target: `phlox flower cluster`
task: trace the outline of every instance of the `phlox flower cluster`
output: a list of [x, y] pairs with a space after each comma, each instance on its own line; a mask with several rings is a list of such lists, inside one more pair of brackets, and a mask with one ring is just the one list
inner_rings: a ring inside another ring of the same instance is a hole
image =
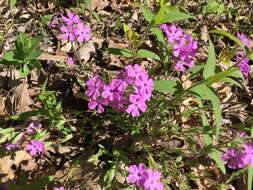
[[34, 123], [32, 121], [26, 129], [26, 132], [31, 135], [33, 135], [38, 131], [36, 130], [40, 130], [42, 127], [43, 126], [39, 123]]
[[[249, 59], [244, 51], [240, 49], [240, 51], [236, 53], [236, 57], [235, 59], [237, 63], [238, 61], [238, 66], [245, 77], [248, 77], [251, 71], [251, 69], [249, 63], [250, 60]], [[237, 36], [242, 42], [249, 50], [252, 50], [253, 45], [252, 40], [251, 40], [244, 34], [237, 33]]]
[[128, 169], [129, 175], [128, 173], [127, 181], [129, 184], [133, 184], [136, 186], [145, 190], [163, 190], [164, 188], [164, 186], [162, 182], [161, 181], [161, 173], [158, 171], [147, 168], [145, 166], [143, 163], [138, 164], [140, 165], [131, 165]]
[[63, 42], [68, 42], [66, 41], [72, 42], [76, 41], [80, 43], [83, 43], [89, 41], [91, 38], [91, 29], [87, 24], [86, 26], [77, 14], [71, 12], [67, 12], [67, 15], [65, 16], [61, 14], [62, 15], [55, 15], [51, 21], [51, 22], [49, 25], [50, 27], [54, 29], [58, 29], [60, 33], [60, 38], [62, 41]]
[[148, 72], [142, 68], [138, 64], [126, 66], [124, 70], [119, 72], [115, 78], [108, 84], [103, 81], [99, 75], [95, 75], [86, 82], [87, 87], [86, 94], [89, 99], [88, 107], [92, 110], [96, 109], [98, 113], [104, 112], [104, 107], [110, 105], [114, 109], [121, 112], [125, 112], [135, 117], [139, 116], [143, 112], [147, 111], [147, 103], [150, 99], [152, 94], [153, 86], [153, 80], [149, 78]]
[[183, 72], [187, 69], [193, 67], [195, 63], [195, 59], [197, 51], [198, 45], [197, 41], [193, 39], [191, 35], [187, 34], [184, 33], [182, 29], [174, 25], [164, 24], [163, 23], [160, 27], [164, 32], [166, 35], [168, 42], [172, 44], [172, 52], [174, 59], [175, 63], [174, 68], [176, 71]]
[[25, 148], [27, 152], [29, 152], [31, 156], [42, 156], [45, 152], [45, 147], [44, 142], [37, 140], [31, 140], [30, 144], [26, 145], [26, 148]]
[[233, 169], [237, 169], [247, 167], [245, 166], [250, 165], [252, 168], [253, 166], [253, 147], [251, 144], [247, 143], [245, 143], [239, 148], [230, 148], [221, 156], [222, 160], [226, 162], [229, 168]]

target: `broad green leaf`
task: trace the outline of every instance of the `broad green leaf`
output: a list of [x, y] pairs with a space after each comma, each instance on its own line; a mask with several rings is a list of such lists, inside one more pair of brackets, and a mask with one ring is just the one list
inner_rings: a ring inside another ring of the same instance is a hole
[[10, 51], [5, 53], [3, 59], [4, 57], [4, 60], [12, 62], [20, 61], [14, 57], [15, 55], [13, 51]]
[[157, 92], [171, 93], [173, 94], [174, 93], [178, 90], [181, 90], [181, 88], [178, 83], [177, 81], [173, 80], [156, 80], [154, 86], [154, 90], [159, 91]]
[[218, 139], [220, 132], [221, 123], [222, 119], [222, 112], [219, 99], [213, 91], [205, 84], [199, 84], [199, 85], [192, 87], [191, 90], [193, 92], [200, 96], [202, 99], [203, 100], [207, 100], [211, 101], [212, 107], [214, 112], [216, 127], [216, 133], [217, 139]]
[[224, 163], [222, 159], [221, 158], [221, 152], [217, 150], [213, 150], [210, 155], [211, 155], [211, 158], [215, 161], [217, 165], [221, 170], [223, 174], [226, 174], [226, 171]]
[[109, 53], [122, 56], [127, 57], [134, 57], [134, 52], [130, 51], [132, 50], [125, 49], [113, 48], [109, 48], [107, 49]]
[[12, 9], [16, 6], [17, 0], [10, 0], [9, 4], [10, 2], [10, 8]]
[[166, 42], [165, 38], [164, 37], [163, 32], [158, 28], [152, 28], [151, 31], [156, 37], [158, 41], [159, 41], [163, 44], [167, 43]]
[[42, 50], [36, 50], [32, 51], [28, 56], [27, 55], [25, 59], [28, 60], [32, 60], [37, 58], [42, 54]]
[[220, 30], [211, 30], [210, 33], [220, 34], [221, 35], [225, 36], [229, 38], [235, 42], [242, 48], [244, 49], [245, 52], [245, 48], [244, 45], [241, 41], [240, 39], [233, 35], [227, 32]]
[[142, 9], [143, 15], [146, 21], [150, 23], [154, 20], [155, 16], [149, 8], [145, 5], [143, 5], [141, 9]]
[[209, 41], [208, 56], [207, 62], [204, 67], [203, 74], [204, 78], [206, 79], [211, 76], [215, 74], [216, 59], [215, 55], [215, 51], [214, 46], [210, 38]]
[[155, 53], [149, 50], [141, 49], [139, 51], [138, 49], [137, 55], [138, 57], [143, 58], [151, 58], [149, 59], [160, 61], [160, 57]]
[[178, 7], [174, 6], [168, 6], [166, 5], [161, 7], [155, 18], [155, 24], [159, 24], [158, 25], [165, 23], [177, 21], [191, 18], [195, 18], [194, 17], [186, 13], [180, 11]]

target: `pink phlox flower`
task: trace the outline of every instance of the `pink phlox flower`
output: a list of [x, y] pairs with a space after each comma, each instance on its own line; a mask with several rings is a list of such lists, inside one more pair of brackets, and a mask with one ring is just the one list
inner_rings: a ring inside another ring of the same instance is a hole
[[15, 143], [16, 144], [11, 143], [7, 143], [5, 146], [6, 150], [11, 151], [18, 149], [20, 146], [19, 144]]
[[71, 56], [67, 56], [66, 64], [67, 63], [69, 65], [74, 65], [75, 62], [73, 57]]
[[135, 184], [136, 186], [143, 187], [145, 178], [146, 177], [145, 174], [145, 165], [142, 163], [138, 164], [140, 165], [131, 165], [128, 169], [129, 174], [127, 178], [127, 182], [130, 184]]
[[251, 144], [247, 143], [242, 145], [244, 154], [245, 154], [245, 157], [243, 158], [246, 165], [247, 165], [249, 164], [252, 168], [253, 166], [253, 148]]
[[109, 103], [109, 101], [105, 99], [99, 98], [95, 99], [90, 99], [88, 105], [89, 109], [92, 110], [97, 110], [98, 113], [103, 113], [104, 111], [104, 106], [107, 106]]
[[63, 14], [62, 16], [62, 20], [66, 22], [65, 23], [69, 26], [73, 25], [74, 24], [78, 24], [80, 21], [80, 17], [77, 15], [69, 11], [68, 13], [67, 11], [67, 16], [66, 18]]
[[130, 104], [126, 110], [126, 112], [130, 114], [134, 117], [136, 117], [140, 115], [140, 111], [145, 112], [147, 108], [147, 106], [145, 102], [141, 96], [137, 95], [131, 95], [130, 94], [129, 99]]
[[104, 83], [100, 76], [99, 75], [95, 75], [95, 76], [89, 79], [86, 83], [87, 88], [86, 93], [87, 96], [92, 99], [96, 99], [97, 97], [101, 95], [101, 92], [103, 88], [104, 84]]
[[197, 52], [198, 45], [197, 41], [193, 39], [191, 35], [183, 33], [182, 29], [174, 25], [170, 25], [164, 24], [159, 27], [163, 30], [167, 37], [167, 39], [172, 45], [172, 55], [173, 53], [175, 63], [174, 68], [175, 70], [180, 72], [184, 72], [186, 69], [191, 68], [194, 66], [195, 59]]
[[253, 45], [252, 42], [252, 40], [248, 38], [245, 34], [241, 33], [239, 33], [238, 31], [237, 36], [247, 48], [251, 49]]
[[39, 123], [37, 123], [31, 122], [27, 128], [26, 127], [26, 132], [29, 134], [33, 135], [37, 132], [36, 131], [42, 128], [42, 125]]
[[172, 25], [162, 24], [160, 27], [165, 33], [168, 41], [171, 43], [174, 43], [179, 41], [183, 36], [183, 34], [182, 29], [174, 25]]
[[250, 65], [249, 64], [249, 60], [250, 62], [249, 58], [247, 58], [245, 53], [241, 50], [242, 51], [237, 52], [235, 60], [236, 60], [237, 63], [238, 61], [238, 66], [245, 77], [248, 77], [250, 75], [251, 69]]
[[44, 142], [36, 140], [31, 140], [30, 144], [26, 145], [26, 151], [30, 153], [33, 156], [40, 155], [40, 156], [44, 154], [45, 152], [45, 147]]
[[164, 188], [164, 186], [160, 180], [161, 178], [161, 173], [157, 171], [149, 169], [147, 169], [146, 172], [147, 176], [144, 183], [144, 189], [147, 190], [163, 190]]

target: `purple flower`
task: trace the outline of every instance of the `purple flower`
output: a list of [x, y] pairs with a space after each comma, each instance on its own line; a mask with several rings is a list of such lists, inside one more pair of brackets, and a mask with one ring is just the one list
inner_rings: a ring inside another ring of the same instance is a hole
[[102, 89], [104, 85], [103, 81], [102, 80], [99, 75], [95, 75], [95, 76], [89, 79], [86, 83], [86, 84], [88, 88], [86, 91], [86, 95], [90, 98], [92, 99], [96, 99], [99, 95], [100, 96]]
[[251, 144], [247, 143], [243, 145], [242, 144], [243, 150], [245, 157], [243, 158], [245, 163], [251, 165], [252, 168], [253, 166], [253, 148]]
[[252, 40], [249, 39], [245, 34], [241, 33], [241, 35], [238, 31], [237, 36], [247, 48], [251, 49], [253, 44], [252, 45]]
[[159, 27], [166, 33], [167, 39], [172, 45], [172, 50], [174, 58], [175, 63], [174, 68], [175, 70], [180, 72], [184, 72], [186, 69], [191, 68], [194, 66], [195, 59], [197, 51], [198, 45], [197, 41], [194, 40], [191, 35], [185, 34], [183, 32], [181, 28], [174, 26], [176, 25], [170, 25], [164, 24]]
[[160, 180], [161, 176], [161, 173], [157, 171], [149, 169], [147, 169], [146, 172], [147, 177], [146, 178], [144, 184], [144, 189], [147, 190], [162, 190], [164, 189], [164, 185], [162, 184]]
[[245, 165], [245, 160], [243, 158], [245, 155], [239, 150], [232, 148], [230, 149], [229, 149], [222, 155], [221, 159], [226, 163], [227, 163], [229, 168], [234, 169], [243, 168]]
[[81, 43], [89, 41], [91, 38], [91, 28], [87, 25], [86, 25], [81, 21], [79, 16], [74, 13], [70, 12], [68, 12], [66, 16], [62, 15], [58, 16], [54, 16], [50, 24], [50, 27], [55, 29], [59, 28], [60, 35], [60, 39], [64, 42], [70, 41], [71, 42], [77, 41], [77, 42]]
[[66, 22], [65, 23], [69, 26], [74, 25], [72, 24], [77, 24], [81, 21], [80, 20], [79, 16], [73, 13], [69, 12], [67, 13], [67, 17], [66, 17], [62, 15], [62, 20]]
[[55, 190], [65, 190], [64, 186], [60, 186], [62, 187], [55, 188]]
[[251, 61], [247, 58], [245, 53], [241, 50], [242, 51], [237, 52], [235, 60], [236, 60], [237, 63], [238, 61], [238, 66], [245, 77], [248, 77], [249, 76], [251, 71], [251, 66], [250, 68], [249, 61]]
[[45, 147], [44, 142], [36, 140], [31, 140], [30, 144], [26, 145], [26, 151], [30, 153], [33, 156], [39, 155], [43, 155], [45, 152]]
[[26, 127], [26, 132], [29, 134], [34, 135], [35, 134], [37, 130], [42, 128], [42, 125], [39, 123], [36, 124], [36, 123], [31, 122], [27, 128]]
[[145, 102], [145, 100], [143, 100], [141, 96], [137, 95], [130, 95], [130, 96], [129, 100], [131, 104], [130, 104], [126, 110], [126, 112], [130, 114], [134, 117], [136, 117], [140, 115], [140, 111], [145, 112], [147, 108], [147, 106]]
[[183, 33], [181, 28], [174, 26], [176, 25], [171, 25], [163, 24], [159, 27], [165, 32], [167, 38], [170, 43], [174, 43], [178, 41], [183, 37]]
[[85, 94], [89, 99], [88, 105], [89, 109], [96, 109], [100, 113], [104, 112], [104, 106], [111, 105], [113, 109], [116, 109], [117, 111], [124, 112], [128, 113], [135, 117], [140, 115], [141, 112], [145, 112], [147, 108], [147, 101], [151, 99], [154, 84], [153, 80], [149, 78], [147, 71], [143, 69], [138, 64], [126, 66], [124, 70], [119, 72], [118, 73], [115, 79], [113, 79], [108, 85], [101, 79], [99, 75], [96, 75], [88, 80], [86, 83], [87, 89]]
[[98, 113], [103, 113], [104, 111], [104, 107], [102, 106], [107, 106], [109, 102], [107, 100], [103, 99], [92, 99], [90, 100], [89, 101], [88, 106], [90, 110], [92, 110], [96, 109]]
[[74, 65], [75, 62], [74, 61], [73, 57], [69, 56], [68, 55], [66, 62], [68, 65]]
[[127, 182], [130, 184], [134, 184], [136, 186], [145, 190], [163, 190], [164, 188], [164, 186], [161, 181], [161, 174], [159, 171], [148, 169], [146, 169], [144, 164], [142, 163], [137, 166], [138, 165], [131, 165], [128, 170], [129, 174], [127, 178]]
[[135, 184], [137, 186], [142, 187], [144, 185], [145, 175], [144, 176], [145, 170], [145, 165], [142, 163], [138, 164], [140, 165], [131, 165], [128, 169], [129, 174], [127, 178], [127, 182], [130, 184]]
[[7, 143], [5, 146], [6, 150], [11, 151], [18, 149], [20, 145], [16, 143], [15, 144], [11, 143]]

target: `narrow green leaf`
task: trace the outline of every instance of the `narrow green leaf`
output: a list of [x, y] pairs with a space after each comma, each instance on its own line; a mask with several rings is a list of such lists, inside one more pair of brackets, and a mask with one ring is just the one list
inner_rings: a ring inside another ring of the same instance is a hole
[[10, 8], [12, 9], [16, 6], [17, 0], [10, 0]]
[[155, 16], [149, 8], [145, 5], [144, 4], [141, 8], [143, 13], [143, 15], [146, 21], [150, 23], [152, 23], [153, 19], [154, 21]]
[[208, 56], [207, 62], [204, 67], [203, 74], [204, 78], [206, 79], [211, 76], [215, 74], [216, 59], [215, 55], [215, 51], [214, 46], [210, 38], [209, 41]]
[[14, 54], [15, 55], [13, 51], [9, 51], [5, 53], [3, 58], [5, 59], [3, 60], [14, 62], [12, 61], [16, 62], [14, 61], [20, 61], [18, 59], [14, 58]]
[[177, 81], [173, 80], [156, 80], [154, 86], [154, 90], [158, 91], [159, 92], [173, 93], [171, 94], [175, 93], [177, 90], [181, 90], [181, 89]]
[[141, 49], [139, 51], [138, 49], [137, 55], [138, 57], [143, 58], [151, 58], [149, 59], [160, 61], [160, 57], [155, 53], [149, 50]]
[[241, 41], [240, 39], [233, 35], [227, 32], [220, 30], [211, 30], [210, 33], [220, 34], [221, 35], [225, 36], [229, 38], [235, 42], [242, 48], [244, 49], [245, 52], [245, 48], [244, 45]]
[[155, 24], [161, 24], [171, 22], [187, 19], [191, 18], [195, 18], [194, 17], [186, 13], [180, 11], [178, 7], [174, 6], [168, 6], [166, 5], [161, 7], [155, 18]]
[[218, 139], [220, 132], [221, 123], [222, 119], [222, 112], [219, 99], [216, 95], [209, 87], [204, 84], [200, 84], [200, 85], [195, 86], [190, 90], [200, 96], [202, 99], [211, 101], [212, 107], [214, 112], [216, 127], [216, 133], [217, 139]]
[[[212, 133], [211, 133], [212, 131], [206, 115], [204, 112], [201, 112], [202, 126], [203, 126], [204, 132], [203, 136], [205, 145], [207, 146], [212, 144]], [[201, 98], [198, 97], [197, 100], [199, 108], [203, 107], [203, 104]]]
[[238, 72], [238, 68], [237, 67], [233, 67], [228, 70], [223, 71], [215, 74], [211, 76], [206, 79], [206, 84], [209, 85], [210, 85], [216, 82], [219, 82], [226, 77], [231, 76], [235, 77], [233, 76], [236, 74], [237, 76]]
[[221, 152], [217, 150], [213, 150], [210, 155], [211, 155], [211, 158], [215, 161], [217, 165], [221, 170], [223, 174], [227, 174], [226, 173], [225, 165], [222, 159], [221, 158]]
[[109, 48], [107, 49], [109, 53], [122, 56], [127, 57], [134, 57], [134, 52], [130, 51], [132, 50], [125, 49], [113, 48]]

